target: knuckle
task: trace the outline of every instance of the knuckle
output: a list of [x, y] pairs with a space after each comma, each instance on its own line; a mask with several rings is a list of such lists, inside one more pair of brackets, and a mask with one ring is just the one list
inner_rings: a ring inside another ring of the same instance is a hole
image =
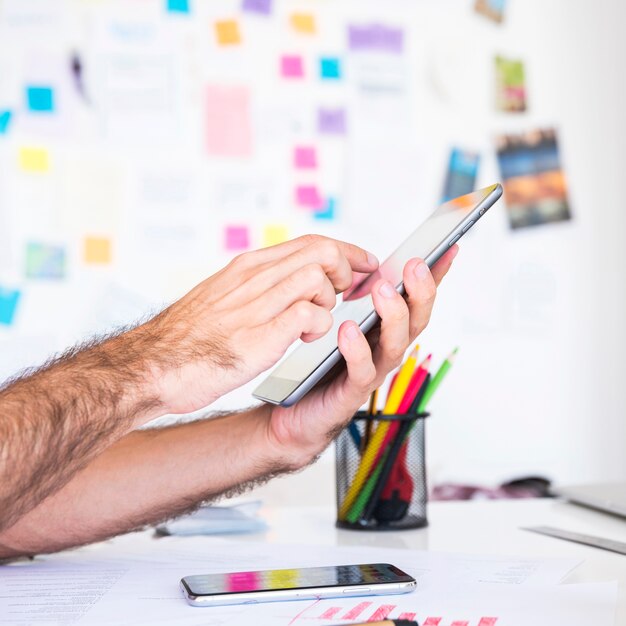
[[314, 245], [322, 238], [320, 235], [314, 234], [306, 234], [299, 237], [298, 236], [298, 240], [302, 242], [305, 246]]
[[326, 262], [334, 266], [338, 265], [342, 258], [341, 252], [337, 243], [329, 239], [322, 239], [317, 243], [318, 250], [325, 262]]
[[319, 288], [323, 286], [326, 280], [326, 275], [323, 268], [318, 263], [314, 263], [308, 265], [303, 268], [304, 275], [304, 279], [308, 285], [314, 286]]
[[231, 267], [241, 270], [242, 269], [248, 267], [250, 262], [250, 258], [251, 252], [245, 252], [240, 254], [239, 254], [232, 259], [230, 263]]
[[313, 311], [312, 307], [308, 302], [304, 301], [299, 301], [293, 305], [294, 314], [300, 325], [309, 325], [313, 318]]

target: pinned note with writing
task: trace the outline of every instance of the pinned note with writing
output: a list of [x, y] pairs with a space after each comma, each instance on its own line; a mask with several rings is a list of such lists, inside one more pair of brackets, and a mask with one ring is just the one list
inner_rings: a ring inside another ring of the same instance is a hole
[[21, 291], [3, 287], [0, 284], [0, 324], [10, 325], [14, 322], [17, 306], [21, 296]]
[[189, 0], [166, 0], [166, 11], [173, 13], [181, 13], [186, 14], [190, 13]]
[[281, 73], [284, 78], [302, 78], [304, 75], [304, 67], [302, 57], [297, 55], [283, 55], [280, 60], [281, 66]]
[[310, 209], [319, 210], [323, 205], [323, 200], [318, 188], [314, 185], [298, 185], [295, 190], [295, 200], [298, 205]]
[[340, 59], [333, 57], [320, 57], [320, 77], [323, 79], [341, 79], [341, 64]]
[[308, 13], [295, 13], [291, 15], [290, 22], [293, 29], [304, 34], [316, 34], [316, 24], [315, 15]]
[[249, 89], [244, 86], [209, 85], [206, 92], [206, 137], [208, 153], [214, 156], [239, 157], [249, 157], [252, 149], [251, 127], [249, 99]]
[[54, 112], [54, 92], [51, 86], [26, 86], [26, 106], [29, 111], [35, 113], [50, 113]]
[[241, 43], [241, 38], [238, 21], [234, 20], [223, 20], [215, 22], [215, 29], [217, 41], [220, 46], [224, 46], [237, 45]]
[[244, 12], [255, 13], [265, 15], [271, 14], [272, 8], [272, 0], [243, 0], [242, 5], [242, 9]]
[[229, 225], [225, 227], [224, 234], [224, 246], [227, 251], [238, 251], [245, 250], [250, 248], [250, 239], [248, 226], [243, 225]]
[[19, 149], [18, 158], [19, 167], [24, 171], [29, 172], [47, 172], [50, 168], [50, 163], [48, 150], [44, 148], [32, 147], [23, 147]]
[[84, 238], [84, 244], [83, 255], [85, 263], [89, 264], [102, 265], [111, 263], [112, 257], [112, 248], [111, 241], [108, 237], [89, 236]]
[[66, 253], [65, 248], [61, 246], [37, 242], [28, 242], [26, 246], [26, 254], [25, 273], [27, 278], [36, 279], [49, 279], [56, 280], [64, 278], [66, 269]]
[[346, 134], [346, 111], [342, 108], [320, 108], [318, 111], [318, 116], [317, 127], [320, 134], [342, 135]]
[[401, 28], [393, 27], [382, 24], [375, 23], [369, 24], [348, 25], [348, 44], [351, 51], [373, 51], [390, 53], [395, 54], [401, 54], [404, 49], [404, 33]]
[[0, 111], [0, 135], [7, 134], [12, 118], [12, 112], [9, 110]]
[[263, 247], [273, 246], [288, 240], [288, 229], [286, 225], [278, 224], [268, 224], [263, 229]]
[[311, 146], [296, 146], [294, 150], [293, 161], [295, 168], [300, 169], [313, 169], [317, 168], [317, 158], [316, 149]]

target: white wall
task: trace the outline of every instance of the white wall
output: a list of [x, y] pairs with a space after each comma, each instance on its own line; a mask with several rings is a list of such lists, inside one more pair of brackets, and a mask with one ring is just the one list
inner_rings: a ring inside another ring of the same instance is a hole
[[[88, 3], [0, 0], [0, 106], [19, 106], [22, 82], [47, 64], [64, 63], [70, 47], [77, 46], [86, 54], [88, 84], [98, 104], [85, 108], [67, 86], [64, 112], [51, 128], [38, 128], [24, 115], [10, 135], [0, 138], [0, 284], [21, 286], [25, 293], [16, 325], [0, 329], [0, 374], [6, 375], [87, 334], [133, 318], [179, 294], [229, 258], [220, 245], [221, 227], [233, 220], [251, 223], [255, 243], [264, 224], [277, 221], [290, 225], [292, 234], [314, 230], [353, 240], [384, 256], [405, 232], [433, 207], [439, 196], [451, 144], [482, 151], [479, 185], [499, 179], [491, 142], [497, 132], [556, 125], [573, 213], [573, 221], [512, 233], [501, 205], [463, 243], [458, 261], [441, 291], [434, 317], [421, 342], [439, 360], [455, 345], [462, 346], [456, 366], [432, 407], [428, 441], [431, 479], [491, 482], [522, 474], [541, 473], [561, 482], [626, 478], [626, 403], [623, 392], [626, 302], [622, 237], [626, 224], [619, 188], [625, 164], [626, 94], [619, 64], [626, 51], [621, 31], [626, 11], [618, 0], [598, 4], [585, 0], [511, 0], [502, 27], [474, 14], [470, 0], [395, 0], [391, 2], [275, 2], [277, 12], [270, 23], [246, 25], [244, 50], [222, 52], [207, 37], [213, 18], [237, 14], [239, 2], [197, 3], [190, 22], [164, 20], [161, 1]], [[203, 88], [209, 81], [249, 83], [254, 100], [255, 157], [234, 163], [205, 156], [203, 149]], [[108, 58], [119, 51], [141, 60], [161, 59], [169, 72], [172, 102], [158, 110], [147, 129], [128, 127], [128, 114], [116, 111], [105, 78]], [[289, 199], [296, 176], [288, 161], [293, 144], [314, 141], [322, 156], [320, 186], [340, 199], [340, 217], [327, 226], [297, 211]], [[408, 51], [400, 60], [377, 59], [373, 70], [345, 52], [344, 27], [347, 20], [377, 19], [406, 26]], [[346, 80], [334, 87], [309, 82], [295, 90], [270, 72], [277, 54], [292, 48], [311, 56], [339, 52], [345, 62]], [[492, 57], [496, 52], [525, 59], [530, 109], [525, 115], [493, 113]], [[23, 243], [32, 237], [65, 243], [70, 259], [66, 282], [42, 284], [23, 279]], [[318, 103], [345, 103], [350, 113], [351, 131], [345, 142], [333, 143], [318, 137], [311, 126], [311, 113]], [[116, 253], [112, 267], [94, 269], [80, 262], [80, 238], [93, 230], [112, 233]], [[50, 147], [54, 168], [47, 177], [29, 177], [15, 168], [15, 151], [33, 141]], [[261, 186], [270, 200], [270, 207], [220, 210], [225, 181], [246, 191]], [[307, 44], [288, 32], [286, 15], [298, 6], [317, 13], [322, 34]], [[355, 86], [367, 70], [379, 81], [397, 80], [406, 93], [376, 105]], [[149, 24], [157, 32], [149, 42], [131, 42], [129, 51], [110, 34], [113, 24]], [[156, 178], [168, 190], [185, 190], [168, 202], [156, 202], [146, 191]], [[220, 401], [220, 408], [250, 404], [249, 387]], [[175, 237], [191, 224], [192, 235]], [[44, 23], [32, 18], [47, 13]]]

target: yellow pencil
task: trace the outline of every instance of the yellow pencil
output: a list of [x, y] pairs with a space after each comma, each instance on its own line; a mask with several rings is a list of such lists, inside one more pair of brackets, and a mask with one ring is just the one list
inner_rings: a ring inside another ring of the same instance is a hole
[[[392, 422], [382, 421], [371, 438], [363, 454], [361, 461], [340, 508], [339, 514], [340, 520], [345, 517], [366, 480], [377, 457], [378, 451]], [[409, 382], [416, 366], [419, 347], [417, 344], [410, 355], [401, 367], [394, 384], [390, 391], [382, 415], [393, 415], [399, 407]]]

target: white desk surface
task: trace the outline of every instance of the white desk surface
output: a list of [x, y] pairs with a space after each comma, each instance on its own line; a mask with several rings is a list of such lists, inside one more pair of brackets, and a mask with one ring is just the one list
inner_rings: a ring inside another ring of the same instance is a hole
[[[525, 500], [449, 502], [434, 502], [429, 505], [429, 526], [423, 529], [389, 532], [339, 530], [334, 526], [335, 512], [331, 505], [305, 506], [266, 506], [261, 513], [270, 527], [265, 533], [231, 536], [234, 540], [353, 546], [358, 545], [494, 555], [549, 557], [571, 557], [585, 560], [564, 582], [598, 582], [619, 580], [619, 596], [615, 625], [626, 626], [626, 556], [520, 530], [520, 526], [548, 525], [626, 542], [626, 520], [555, 500], [547, 499]], [[147, 532], [114, 539], [118, 545], [126, 542], [151, 541]], [[106, 550], [106, 543], [85, 550]], [[193, 541], [193, 537], [175, 540]]]

